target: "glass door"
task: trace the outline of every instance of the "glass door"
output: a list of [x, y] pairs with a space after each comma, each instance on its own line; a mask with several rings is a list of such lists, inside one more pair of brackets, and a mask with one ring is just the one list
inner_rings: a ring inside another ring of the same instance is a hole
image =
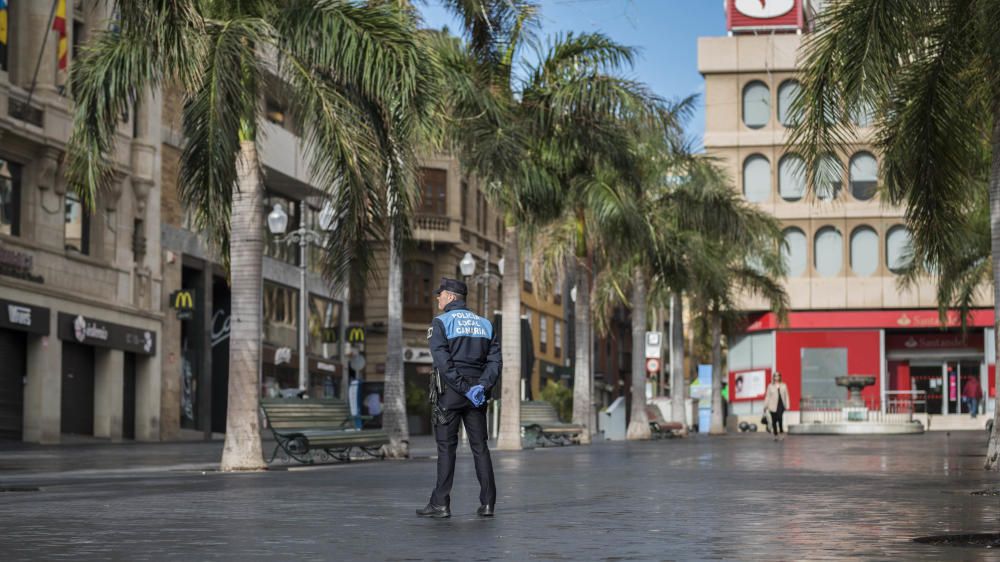
[[911, 365], [910, 370], [910, 377], [913, 390], [924, 391], [926, 400], [926, 412], [929, 414], [942, 414], [946, 393], [944, 392], [942, 376], [942, 367], [940, 363], [935, 364]]

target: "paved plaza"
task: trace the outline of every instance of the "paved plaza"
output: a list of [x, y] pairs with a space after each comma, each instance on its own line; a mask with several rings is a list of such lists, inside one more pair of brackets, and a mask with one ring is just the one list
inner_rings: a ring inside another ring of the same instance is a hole
[[495, 519], [476, 518], [478, 491], [470, 456], [460, 454], [450, 520], [419, 520], [412, 511], [425, 503], [434, 479], [434, 461], [427, 456], [407, 461], [366, 462], [273, 470], [265, 473], [231, 474], [203, 471], [219, 443], [52, 447], [0, 449], [0, 487], [16, 491], [0, 492], [0, 560], [292, 560], [689, 560], [888, 559], [901, 560], [1000, 559], [1000, 551], [915, 544], [912, 538], [935, 533], [999, 532], [1000, 496], [971, 496], [970, 492], [1000, 486], [1000, 477], [982, 471], [986, 436], [983, 432], [952, 432], [890, 438], [793, 436], [777, 444], [762, 434], [544, 449], [494, 454], [500, 498]]

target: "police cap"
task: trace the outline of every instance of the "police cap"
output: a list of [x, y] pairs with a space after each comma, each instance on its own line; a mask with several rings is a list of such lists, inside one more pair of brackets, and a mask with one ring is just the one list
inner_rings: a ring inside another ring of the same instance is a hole
[[437, 295], [444, 291], [448, 291], [464, 297], [468, 292], [466, 284], [464, 282], [453, 279], [442, 277], [439, 288], [435, 290], [434, 294]]

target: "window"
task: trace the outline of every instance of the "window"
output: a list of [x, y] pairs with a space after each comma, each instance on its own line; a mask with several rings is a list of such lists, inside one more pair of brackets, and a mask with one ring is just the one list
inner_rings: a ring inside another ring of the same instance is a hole
[[799, 82], [795, 80], [787, 80], [780, 85], [778, 91], [778, 121], [785, 126], [793, 126], [797, 124], [800, 116], [793, 112], [793, 105], [799, 96], [800, 88]]
[[766, 202], [770, 197], [770, 193], [771, 189], [770, 184], [771, 174], [770, 163], [764, 156], [757, 154], [748, 157], [744, 162], [743, 177], [743, 189], [745, 198], [750, 202]]
[[498, 239], [502, 239], [502, 222], [499, 216], [495, 220], [495, 237]]
[[770, 112], [770, 94], [769, 89], [763, 82], [755, 81], [748, 84], [743, 91], [743, 120], [746, 126], [753, 129], [764, 127], [768, 123]]
[[886, 245], [887, 267], [894, 273], [898, 273], [908, 266], [912, 258], [911, 237], [909, 231], [903, 226], [899, 225], [891, 228], [888, 232], [886, 239]]
[[878, 250], [879, 244], [878, 235], [874, 229], [865, 226], [856, 228], [852, 233], [850, 243], [850, 262], [852, 271], [858, 276], [867, 277], [875, 273], [878, 267]]
[[468, 207], [469, 187], [467, 182], [463, 180], [461, 183], [461, 208], [462, 226], [467, 226], [468, 220], [467, 213], [468, 215]]
[[553, 344], [555, 357], [557, 358], [561, 358], [562, 340], [562, 321], [557, 318], [554, 321], [554, 340]]
[[817, 231], [814, 246], [815, 269], [823, 277], [834, 277], [840, 274], [842, 267], [843, 255], [843, 243], [841, 234], [835, 227], [824, 227]]
[[437, 215], [447, 215], [446, 201], [447, 187], [447, 171], [438, 169], [423, 168], [420, 175], [421, 187], [421, 199], [418, 213], [422, 214]]
[[[299, 245], [278, 241], [284, 234], [278, 235], [272, 234], [269, 229], [265, 226], [265, 240], [264, 255], [293, 265], [299, 265]], [[265, 225], [266, 225], [266, 216], [272, 211], [275, 204], [280, 205], [288, 217], [285, 233], [292, 232], [300, 227], [300, 202], [278, 194], [269, 192], [265, 195], [264, 202]]]
[[547, 351], [548, 335], [548, 317], [543, 314], [540, 317], [539, 337], [540, 343], [540, 351], [544, 353]]
[[21, 165], [0, 159], [0, 234], [20, 236], [20, 206], [21, 184]]
[[339, 338], [341, 311], [342, 306], [340, 302], [327, 299], [310, 293], [309, 328], [309, 338], [308, 353], [325, 358], [329, 358], [338, 354], [339, 348], [338, 342]]
[[842, 176], [842, 169], [840, 161], [835, 157], [831, 155], [825, 155], [820, 158], [815, 180], [814, 189], [818, 199], [822, 201], [830, 201], [835, 199], [841, 190]]
[[779, 162], [779, 193], [782, 198], [787, 201], [797, 201], [804, 197], [806, 189], [806, 170], [804, 160], [796, 154], [786, 154]]
[[414, 260], [405, 262], [403, 266], [403, 318], [405, 322], [422, 323], [430, 323], [433, 319], [434, 310], [433, 299], [433, 291], [435, 287], [433, 280], [434, 271], [432, 263]]
[[476, 197], [476, 232], [482, 232], [483, 228], [482, 218], [483, 214], [482, 210], [483, 208], [483, 200], [482, 193], [477, 190]]
[[806, 237], [804, 233], [800, 228], [789, 228], [784, 231], [784, 244], [781, 251], [783, 262], [789, 276], [796, 277], [804, 275], [806, 271], [807, 259], [807, 246]]
[[481, 234], [485, 237], [488, 233], [488, 203], [484, 196], [482, 206], [482, 217], [481, 221], [482, 225]]
[[533, 279], [531, 262], [532, 262], [530, 251], [526, 251], [524, 260], [523, 261], [523, 291], [532, 292], [532, 285]]
[[878, 169], [878, 165], [874, 156], [867, 152], [859, 152], [852, 157], [850, 161], [849, 172], [850, 190], [854, 198], [863, 201], [869, 200], [875, 195], [877, 187]]
[[78, 195], [71, 191], [66, 193], [65, 200], [64, 245], [66, 250], [72, 250], [85, 255], [89, 254], [89, 235], [90, 217], [84, 208]]
[[267, 281], [263, 282], [263, 296], [264, 340], [269, 343], [278, 347], [297, 348], [298, 310], [299, 291], [295, 289]]
[[862, 103], [850, 109], [850, 116], [851, 120], [858, 128], [865, 128], [872, 126], [874, 119], [874, 106], [870, 103]]

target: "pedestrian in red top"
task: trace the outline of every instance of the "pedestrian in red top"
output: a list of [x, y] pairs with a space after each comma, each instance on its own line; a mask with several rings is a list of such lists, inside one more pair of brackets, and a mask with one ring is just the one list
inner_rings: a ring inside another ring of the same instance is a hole
[[983, 396], [982, 388], [981, 388], [977, 377], [969, 377], [964, 385], [962, 393], [962, 401], [968, 404], [968, 408], [972, 418], [977, 418], [979, 403]]

